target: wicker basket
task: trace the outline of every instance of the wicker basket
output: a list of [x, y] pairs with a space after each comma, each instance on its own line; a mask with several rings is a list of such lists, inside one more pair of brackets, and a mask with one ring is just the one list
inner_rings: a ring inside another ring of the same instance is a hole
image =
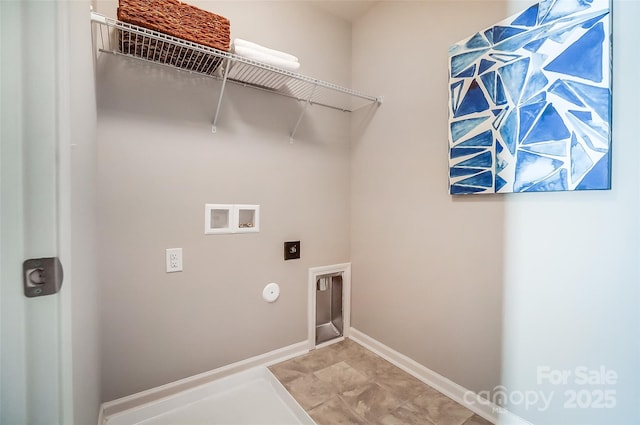
[[228, 51], [230, 46], [230, 24], [229, 19], [176, 0], [119, 0], [119, 6], [117, 12], [118, 20], [136, 25], [220, 50]]
[[222, 58], [216, 55], [190, 49], [176, 48], [172, 45], [159, 40], [142, 35], [137, 35], [122, 31], [118, 31], [118, 48], [123, 54], [137, 57], [162, 64], [209, 75], [213, 75], [222, 63]]

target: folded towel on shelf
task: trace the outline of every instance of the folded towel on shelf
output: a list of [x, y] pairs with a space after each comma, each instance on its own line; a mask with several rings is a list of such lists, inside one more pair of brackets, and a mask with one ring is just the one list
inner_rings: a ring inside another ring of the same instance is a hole
[[297, 57], [288, 53], [268, 48], [260, 45], [256, 43], [241, 39], [237, 38], [233, 40], [233, 46], [238, 47], [252, 49], [258, 52], [293, 62], [299, 62]]
[[260, 62], [269, 65], [287, 70], [294, 71], [298, 70], [300, 66], [300, 62], [285, 59], [280, 57], [274, 56], [261, 51], [246, 47], [234, 45], [233, 50], [236, 55], [240, 56]]

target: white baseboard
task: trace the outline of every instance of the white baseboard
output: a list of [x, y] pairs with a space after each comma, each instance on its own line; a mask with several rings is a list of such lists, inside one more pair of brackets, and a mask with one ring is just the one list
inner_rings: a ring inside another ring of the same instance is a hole
[[[389, 347], [352, 327], [346, 330], [349, 338], [373, 352], [482, 417], [491, 422], [503, 425], [531, 425], [530, 423], [483, 398]], [[199, 374], [102, 404], [99, 413], [99, 425], [103, 425], [110, 416], [128, 409], [152, 402], [221, 378], [259, 366], [268, 366], [308, 353], [308, 341], [304, 341], [292, 345]]]
[[110, 416], [128, 409], [174, 395], [182, 391], [196, 387], [227, 376], [259, 366], [268, 366], [308, 353], [307, 340], [237, 362], [154, 388], [111, 401], [102, 404], [99, 413], [99, 425], [103, 425]]
[[487, 400], [424, 366], [412, 359], [398, 352], [369, 336], [351, 327], [350, 332], [350, 338], [355, 342], [363, 346], [430, 386], [487, 420], [495, 424], [522, 425], [531, 425], [530, 423]]

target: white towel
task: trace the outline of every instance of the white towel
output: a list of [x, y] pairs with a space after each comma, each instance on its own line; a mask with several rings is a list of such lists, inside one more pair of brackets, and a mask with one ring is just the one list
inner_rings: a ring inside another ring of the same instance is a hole
[[235, 38], [232, 44], [236, 47], [249, 48], [265, 54], [277, 57], [288, 61], [295, 62], [299, 62], [298, 58], [288, 53], [268, 48], [260, 45], [256, 43], [241, 39]]
[[237, 55], [279, 68], [292, 71], [296, 71], [300, 66], [299, 62], [288, 60], [278, 57], [253, 49], [245, 47], [234, 45], [234, 51]]

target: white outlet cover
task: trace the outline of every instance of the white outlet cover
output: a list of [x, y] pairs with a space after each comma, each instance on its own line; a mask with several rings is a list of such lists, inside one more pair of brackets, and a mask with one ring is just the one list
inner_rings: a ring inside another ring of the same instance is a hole
[[175, 272], [179, 272], [183, 270], [183, 263], [182, 248], [174, 248], [166, 250], [166, 272], [169, 273]]
[[263, 299], [268, 302], [271, 303], [275, 302], [279, 297], [280, 291], [279, 285], [276, 283], [270, 283], [265, 286], [265, 287], [263, 291]]

